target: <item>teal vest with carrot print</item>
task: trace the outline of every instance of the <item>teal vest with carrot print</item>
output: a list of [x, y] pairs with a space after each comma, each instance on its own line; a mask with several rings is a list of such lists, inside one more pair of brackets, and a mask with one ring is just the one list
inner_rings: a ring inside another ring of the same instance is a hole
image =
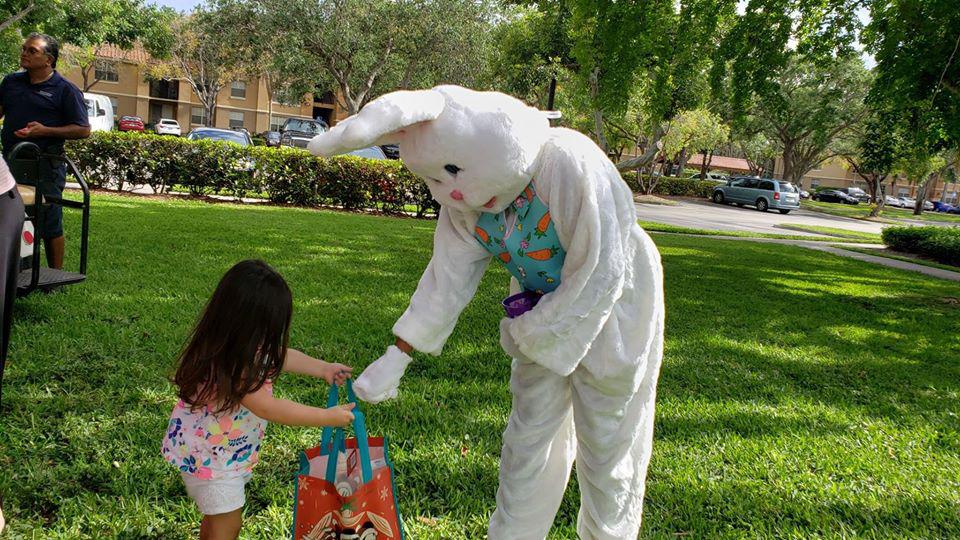
[[500, 261], [518, 281], [523, 289], [541, 294], [553, 291], [560, 285], [560, 275], [565, 256], [565, 251], [559, 241], [547, 206], [537, 195], [532, 181], [517, 198], [500, 214], [482, 213], [475, 227], [474, 235], [483, 247]]

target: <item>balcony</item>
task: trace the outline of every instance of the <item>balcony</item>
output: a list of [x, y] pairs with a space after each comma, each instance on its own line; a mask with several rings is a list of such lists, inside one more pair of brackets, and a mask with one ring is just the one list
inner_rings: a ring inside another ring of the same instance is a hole
[[164, 80], [153, 80], [149, 81], [149, 97], [154, 98], [172, 100], [179, 100], [179, 80]]

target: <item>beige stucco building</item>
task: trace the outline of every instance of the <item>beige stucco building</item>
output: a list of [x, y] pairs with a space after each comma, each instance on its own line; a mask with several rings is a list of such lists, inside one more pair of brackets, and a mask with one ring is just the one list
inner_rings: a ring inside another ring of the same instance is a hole
[[[858, 187], [868, 192], [867, 183], [847, 166], [841, 159], [835, 158], [824, 162], [805, 174], [801, 181], [803, 188], [809, 190], [819, 187]], [[891, 174], [883, 183], [883, 189], [886, 194], [898, 197], [903, 196], [916, 197], [918, 189], [917, 185], [904, 178], [896, 178]], [[960, 193], [960, 185], [939, 180], [928, 192], [928, 201], [943, 201], [955, 204]], [[774, 177], [782, 178], [783, 168], [783, 163], [781, 159], [776, 159]]]
[[[161, 118], [176, 118], [185, 134], [189, 129], [206, 124], [204, 108], [187, 80], [147, 80], [147, 67], [152, 59], [140, 46], [127, 51], [110, 45], [99, 46], [96, 52], [97, 61], [86, 71], [87, 79], [85, 84], [83, 70], [79, 68], [64, 68], [61, 74], [80, 88], [89, 92], [108, 96], [113, 104], [116, 120], [125, 115], [140, 116], [145, 123], [154, 123]], [[300, 104], [273, 103], [271, 115], [265, 80], [261, 78], [234, 81], [219, 93], [213, 126], [224, 128], [244, 128], [252, 134], [275, 130], [288, 118], [322, 118], [331, 126], [346, 115], [335, 104], [334, 96], [330, 93], [315, 96], [308, 93]]]

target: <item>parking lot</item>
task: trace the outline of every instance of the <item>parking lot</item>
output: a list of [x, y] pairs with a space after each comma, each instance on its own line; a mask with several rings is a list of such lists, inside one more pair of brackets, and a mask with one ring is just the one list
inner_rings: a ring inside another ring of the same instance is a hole
[[674, 206], [641, 203], [637, 203], [637, 212], [640, 220], [693, 228], [726, 231], [740, 231], [784, 234], [800, 236], [810, 236], [810, 234], [775, 227], [779, 224], [799, 224], [840, 228], [859, 232], [880, 233], [884, 224], [830, 215], [801, 209], [785, 215], [772, 211], [761, 213], [751, 207], [740, 207], [733, 205], [717, 204], [704, 200], [683, 199], [674, 201], [678, 204]]

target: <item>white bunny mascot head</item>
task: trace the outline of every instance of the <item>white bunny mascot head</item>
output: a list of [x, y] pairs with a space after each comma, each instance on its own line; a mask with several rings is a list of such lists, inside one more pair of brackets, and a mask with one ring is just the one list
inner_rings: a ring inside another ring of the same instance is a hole
[[503, 437], [500, 482], [489, 530], [490, 539], [545, 538], [559, 506], [574, 458], [578, 461], [582, 505], [577, 523], [581, 538], [636, 539], [640, 524], [646, 472], [652, 445], [655, 390], [662, 354], [663, 308], [662, 275], [659, 255], [651, 239], [637, 226], [632, 195], [607, 157], [590, 139], [575, 131], [550, 127], [546, 115], [505, 94], [442, 85], [431, 90], [394, 92], [379, 98], [309, 143], [310, 152], [327, 156], [377, 144], [398, 143], [405, 166], [423, 178], [441, 207], [432, 256], [407, 309], [393, 327], [398, 343], [365, 370], [354, 385], [360, 397], [372, 403], [395, 397], [412, 349], [439, 355], [463, 308], [469, 303], [491, 258], [499, 259], [513, 275], [510, 292], [523, 294], [529, 303], [500, 322], [501, 345], [513, 359], [511, 382], [514, 406]]

